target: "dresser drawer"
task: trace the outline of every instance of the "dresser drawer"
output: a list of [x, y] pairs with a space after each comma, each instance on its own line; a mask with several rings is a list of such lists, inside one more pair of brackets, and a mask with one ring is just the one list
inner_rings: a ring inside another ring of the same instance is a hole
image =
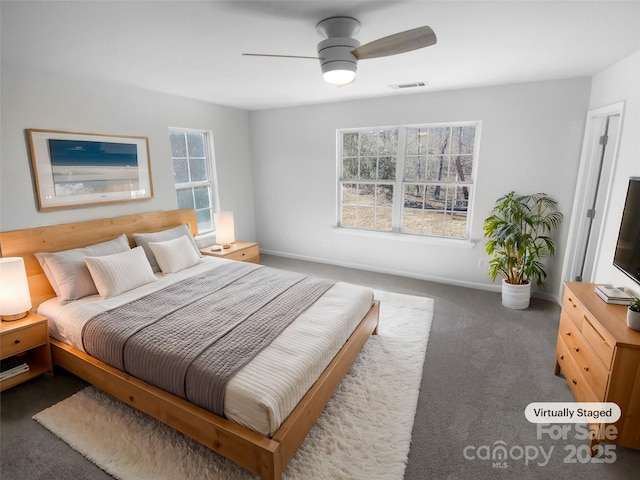
[[564, 340], [560, 334], [557, 341], [556, 357], [557, 361], [561, 368], [567, 382], [577, 402], [590, 402], [603, 401], [593, 391], [586, 380], [571, 354], [568, 346], [564, 342]]
[[44, 322], [7, 333], [1, 336], [1, 353], [3, 358], [29, 349], [33, 347], [47, 343], [48, 339], [48, 335], [46, 323]]
[[259, 256], [259, 246], [255, 245], [244, 249], [240, 251], [228, 254], [224, 258], [235, 260], [246, 261]]
[[561, 320], [559, 330], [559, 335], [563, 340], [568, 350], [568, 354], [572, 357], [581, 373], [599, 399], [603, 399], [605, 395], [609, 372], [584, 338], [568, 315], [563, 311], [561, 315]]
[[584, 337], [596, 354], [608, 369], [611, 367], [613, 356], [613, 346], [609, 344], [602, 334], [598, 330], [589, 320], [588, 317], [585, 317], [582, 329], [582, 333]]
[[567, 314], [578, 328], [581, 330], [582, 328], [583, 319], [586, 314], [585, 310], [582, 307], [577, 301], [575, 297], [569, 289], [565, 289], [563, 298], [562, 307], [562, 312]]

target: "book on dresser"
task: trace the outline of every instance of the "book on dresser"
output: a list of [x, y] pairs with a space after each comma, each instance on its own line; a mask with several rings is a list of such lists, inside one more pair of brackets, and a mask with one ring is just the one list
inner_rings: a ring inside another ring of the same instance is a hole
[[596, 285], [595, 290], [599, 297], [603, 299], [607, 303], [613, 304], [628, 305], [631, 303], [634, 297], [619, 289], [608, 285]]
[[27, 363], [21, 360], [16, 356], [13, 356], [0, 360], [0, 381], [7, 379], [25, 372], [29, 372], [29, 367]]

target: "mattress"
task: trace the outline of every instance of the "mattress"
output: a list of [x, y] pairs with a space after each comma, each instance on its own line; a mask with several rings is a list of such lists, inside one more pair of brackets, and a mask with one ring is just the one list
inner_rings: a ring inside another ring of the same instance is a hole
[[[373, 291], [368, 288], [342, 282], [338, 282], [282, 332], [274, 341], [236, 374], [227, 385], [224, 403], [224, 413], [227, 418], [243, 426], [266, 436], [272, 436], [333, 358], [373, 304]], [[115, 297], [104, 299], [96, 295], [65, 303], [56, 298], [43, 302], [37, 312], [49, 318], [50, 336], [83, 351], [82, 332], [84, 324], [97, 315], [210, 269], [217, 268], [228, 260], [204, 256], [194, 267], [169, 275], [158, 274], [158, 280]]]

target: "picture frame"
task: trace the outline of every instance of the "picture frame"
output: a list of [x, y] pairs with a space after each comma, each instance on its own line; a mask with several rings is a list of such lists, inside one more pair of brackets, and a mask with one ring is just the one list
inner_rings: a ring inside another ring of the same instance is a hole
[[118, 202], [152, 199], [153, 195], [148, 138], [140, 136], [112, 135], [36, 129], [27, 129], [39, 210], [49, 210], [65, 208], [72, 208]]

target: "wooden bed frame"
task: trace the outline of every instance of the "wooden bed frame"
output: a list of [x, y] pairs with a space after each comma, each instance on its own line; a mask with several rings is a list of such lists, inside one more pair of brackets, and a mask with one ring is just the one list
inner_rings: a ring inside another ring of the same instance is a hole
[[[378, 333], [379, 305], [377, 300], [338, 353], [271, 439], [201, 408], [101, 362], [86, 354], [55, 339], [51, 339], [53, 362], [122, 401], [172, 427], [266, 480], [280, 479], [283, 471], [298, 449], [370, 335]], [[125, 233], [133, 246], [132, 233], [157, 231], [188, 223], [193, 235], [196, 231], [196, 216], [193, 210], [166, 211], [5, 232], [0, 232], [0, 256], [20, 256], [24, 258], [34, 309], [42, 302], [56, 296], [33, 253], [43, 251], [51, 252], [81, 247], [115, 238]]]

